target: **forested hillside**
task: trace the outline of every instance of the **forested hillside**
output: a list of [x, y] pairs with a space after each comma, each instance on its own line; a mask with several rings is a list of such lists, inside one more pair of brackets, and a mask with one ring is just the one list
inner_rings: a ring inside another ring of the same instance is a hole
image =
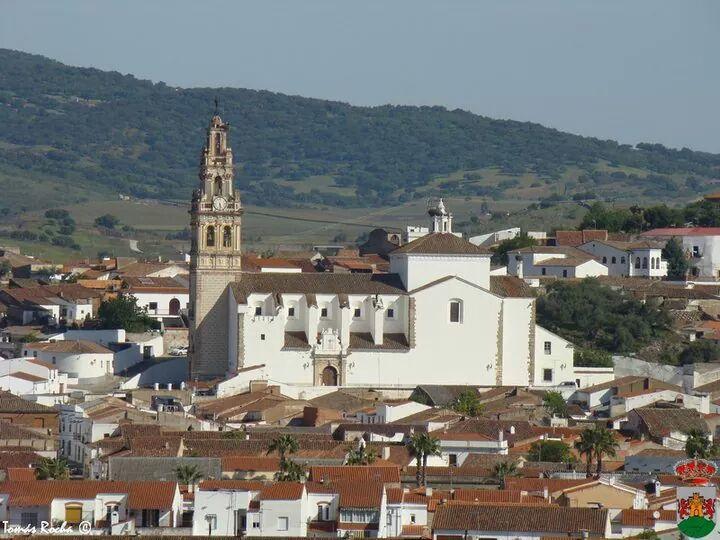
[[55, 181], [58, 201], [76, 192], [77, 198], [95, 191], [165, 199], [186, 199], [196, 180], [196, 168], [205, 127], [218, 97], [222, 116], [233, 124], [232, 143], [238, 165], [238, 183], [247, 202], [270, 206], [324, 203], [339, 206], [375, 206], [396, 204], [440, 190], [447, 194], [495, 198], [521, 196], [528, 198], [591, 198], [604, 194], [656, 197], [687, 197], [710, 188], [709, 181], [720, 176], [720, 155], [666, 148], [660, 145], [640, 144], [636, 147], [573, 135], [529, 123], [495, 120], [458, 110], [451, 111], [440, 107], [354, 107], [347, 104], [244, 89], [181, 89], [137, 79], [130, 75], [67, 66], [40, 56], [0, 49], [0, 188], [7, 194], [0, 207], [16, 212], [17, 196], [24, 196], [24, 206], [52, 206], [53, 198], [16, 195], [18, 175], [36, 179], [50, 194]]

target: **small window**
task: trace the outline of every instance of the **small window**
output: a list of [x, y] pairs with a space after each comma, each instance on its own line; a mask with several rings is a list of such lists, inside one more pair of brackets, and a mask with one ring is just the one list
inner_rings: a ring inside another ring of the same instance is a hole
[[544, 352], [546, 355], [550, 355], [552, 352], [552, 345], [550, 341], [545, 341], [544, 344]]
[[293, 307], [289, 307], [288, 310], [288, 317], [294, 317], [295, 315], [295, 308]]
[[277, 526], [277, 530], [280, 531], [287, 531], [288, 529], [288, 517], [283, 516], [279, 516], [281, 517], [278, 517]]
[[602, 259], [602, 263], [604, 264], [607, 264], [607, 258], [605, 255]]
[[640, 268], [640, 257], [636, 257], [635, 262], [635, 268], [638, 269]]
[[563, 277], [568, 277], [568, 273], [567, 269], [563, 269]]
[[625, 264], [626, 263], [626, 259], [625, 256], [622, 256], [620, 260], [621, 264]]
[[448, 458], [449, 466], [456, 467], [457, 465], [457, 455], [455, 454], [449, 454]]
[[386, 523], [388, 527], [392, 526], [392, 515], [389, 511], [386, 516]]
[[156, 302], [150, 302], [148, 305], [149, 309], [152, 310], [157, 310], [158, 308], [158, 303]]
[[253, 529], [259, 529], [260, 527], [260, 522], [258, 521], [253, 521], [252, 526]]
[[544, 266], [541, 270], [541, 274], [544, 275], [546, 275], [547, 271], [545, 267]]
[[208, 526], [209, 530], [216, 530], [217, 528], [217, 516], [214, 514], [206, 514], [205, 519], [206, 523]]
[[617, 259], [614, 255], [611, 259], [611, 263], [614, 264], [618, 263], [617, 262]]
[[455, 323], [461, 323], [461, 302], [456, 300], [450, 302], [450, 322]]
[[411, 524], [415, 524], [416, 522], [416, 516], [415, 514], [411, 514], [410, 517], [410, 522]]
[[700, 255], [700, 253], [699, 246], [693, 246], [692, 251], [693, 258], [694, 257], [699, 257]]
[[265, 341], [266, 334], [265, 336], [265, 334], [261, 334], [260, 337], [261, 340], [264, 341]]
[[360, 309], [359, 307], [354, 309], [354, 318], [358, 319], [361, 318], [361, 307]]
[[210, 247], [214, 247], [215, 243], [215, 230], [214, 226], [210, 226], [207, 228], [206, 237], [206, 246]]
[[553, 370], [551, 369], [543, 369], [543, 381], [546, 382], [552, 382], [553, 378]]
[[386, 311], [386, 318], [391, 319], [393, 319], [395, 315], [394, 313], [394, 309], [392, 308], [388, 308]]
[[328, 316], [328, 309], [327, 307], [323, 307], [322, 309], [321, 307], [321, 318], [327, 318]]
[[650, 258], [650, 267], [651, 269], [655, 269], [655, 258]]
[[255, 309], [255, 316], [261, 316], [262, 314], [262, 307], [260, 306], [256, 306]]

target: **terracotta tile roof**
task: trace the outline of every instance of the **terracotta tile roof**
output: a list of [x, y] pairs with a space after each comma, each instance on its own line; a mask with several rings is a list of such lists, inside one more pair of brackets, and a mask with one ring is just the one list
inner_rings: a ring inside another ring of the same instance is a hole
[[490, 291], [498, 296], [505, 297], [531, 298], [535, 296], [535, 295], [531, 287], [523, 280], [514, 276], [490, 276]]
[[262, 488], [259, 496], [261, 500], [297, 500], [301, 498], [304, 488], [303, 484], [298, 482], [278, 482], [276, 483]]
[[8, 505], [15, 507], [40, 506], [48, 505], [56, 498], [91, 499], [96, 497], [98, 493], [121, 494], [128, 494], [128, 509], [164, 509], [171, 508], [178, 484], [174, 482], [151, 481], [131, 482], [96, 481], [85, 480], [79, 481], [37, 480], [35, 481], [6, 482], [0, 483], [0, 493], [6, 493], [10, 496]]
[[656, 510], [645, 510], [623, 509], [621, 513], [620, 519], [622, 526], [630, 526], [648, 528], [653, 528], [657, 520], [676, 522], [676, 510], [659, 510], [659, 516], [657, 519], [653, 516]]
[[47, 368], [51, 370], [57, 370], [57, 366], [54, 365], [49, 362], [44, 361], [36, 358], [24, 358], [24, 361], [36, 365]]
[[685, 432], [694, 429], [700, 430], [705, 432], [709, 432], [707, 424], [700, 413], [693, 409], [682, 409], [658, 407], [645, 407], [635, 409], [629, 413], [638, 415], [647, 428], [648, 432], [651, 437], [662, 437], [674, 431]]
[[400, 468], [395, 466], [383, 466], [379, 467], [371, 466], [311, 466], [309, 472], [309, 479], [316, 482], [338, 482], [343, 481], [366, 482], [375, 482], [396, 483], [400, 483]]
[[427, 526], [421, 525], [403, 525], [401, 533], [403, 537], [422, 537], [428, 534], [429, 531]]
[[383, 343], [375, 346], [371, 333], [366, 333], [350, 332], [349, 348], [357, 350], [408, 350], [409, 346], [405, 335], [401, 333], [389, 333], [383, 334]]
[[599, 240], [595, 240], [595, 242], [609, 246], [622, 251], [630, 251], [638, 249], [661, 249], [665, 246], [661, 243], [647, 240], [637, 241], [627, 241], [605, 240], [606, 241]]
[[28, 350], [41, 351], [52, 353], [87, 354], [113, 354], [112, 351], [94, 342], [83, 340], [61, 340], [53, 342], [47, 342], [29, 343], [23, 346]]
[[677, 228], [658, 228], [643, 232], [640, 236], [645, 237], [657, 237], [680, 236], [720, 236], [720, 227], [679, 227]]
[[189, 287], [174, 278], [168, 277], [125, 277], [123, 280], [123, 289], [130, 292], [147, 293], [189, 294]]
[[592, 484], [595, 480], [586, 478], [580, 479], [546, 478], [524, 478], [519, 477], [515, 478], [505, 478], [505, 486], [507, 490], [515, 491], [534, 492], [542, 492], [546, 487], [550, 493], [559, 492], [566, 489], [588, 484]]
[[0, 449], [0, 470], [6, 470], [10, 468], [27, 468], [40, 462], [40, 456], [32, 451], [8, 451], [4, 449]]
[[431, 233], [415, 240], [396, 249], [391, 252], [391, 256], [398, 254], [438, 254], [461, 255], [490, 255], [491, 253], [488, 249], [477, 246], [451, 233]]
[[7, 476], [6, 480], [11, 481], [31, 481], [35, 480], [36, 476], [35, 469], [28, 467], [20, 467], [16, 468], [6, 468]]
[[556, 244], [559, 246], [572, 246], [574, 247], [593, 240], [607, 240], [608, 236], [608, 230], [594, 230], [586, 229], [579, 231], [556, 231]]
[[307, 336], [304, 331], [286, 331], [284, 335], [284, 349], [299, 349], [306, 350], [311, 348], [308, 342]]
[[38, 403], [26, 400], [12, 394], [6, 391], [0, 391], [0, 412], [5, 413], [34, 413], [57, 414], [57, 410], [53, 408], [42, 405]]
[[593, 257], [588, 256], [584, 257], [566, 257], [545, 259], [541, 261], [536, 262], [535, 266], [543, 267], [541, 266], [549, 267], [576, 267], [586, 263], [591, 260], [593, 260]]
[[437, 506], [433, 522], [433, 530], [472, 531], [494, 531], [540, 533], [564, 533], [575, 534], [579, 531], [587, 531], [592, 535], [604, 535], [606, 529], [608, 513], [606, 509], [560, 507], [552, 506], [514, 506], [509, 510], [507, 506], [498, 505], [446, 504]]
[[61, 298], [69, 301], [88, 300], [100, 297], [102, 293], [82, 286], [77, 284], [65, 284], [61, 285], [50, 285], [27, 288], [2, 289], [3, 297], [19, 304], [25, 303], [44, 304], [49, 301], [54, 303]]
[[236, 300], [241, 303], [246, 303], [248, 295], [254, 293], [294, 293], [317, 294], [404, 294], [405, 290], [398, 275], [392, 274], [340, 273], [325, 273], [243, 273], [239, 279], [231, 285]]
[[382, 482], [370, 481], [344, 480], [322, 484], [318, 487], [316, 483], [308, 489], [313, 489], [314, 492], [335, 493], [339, 494], [339, 508], [356, 508], [361, 509], [380, 508], [382, 502], [382, 498], [384, 485]]
[[47, 381], [47, 378], [23, 372], [14, 372], [9, 374], [9, 376], [19, 379], [31, 382]]
[[185, 266], [183, 264], [173, 263], [158, 263], [136, 262], [125, 265], [118, 270], [118, 272], [123, 278], [130, 277], [147, 277], [151, 274], [175, 267], [179, 267], [182, 271], [178, 273], [188, 273], [184, 270]]
[[[526, 421], [513, 421], [505, 420], [501, 421], [478, 418], [458, 422], [447, 429], [447, 432], [460, 433], [475, 433], [483, 435], [490, 439], [497, 439], [501, 430], [503, 433], [503, 437], [511, 446], [520, 442], [536, 440], [542, 435], [537, 432], [537, 426], [532, 425]], [[432, 433], [437, 436], [438, 432]]]

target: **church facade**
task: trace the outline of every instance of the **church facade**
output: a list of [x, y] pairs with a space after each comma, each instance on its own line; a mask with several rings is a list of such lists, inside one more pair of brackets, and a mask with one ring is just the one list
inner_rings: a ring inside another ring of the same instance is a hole
[[[535, 323], [535, 297], [526, 284], [515, 276], [490, 276], [490, 252], [474, 245], [452, 232], [452, 217], [442, 205], [434, 210], [430, 233], [391, 252], [389, 274], [281, 273], [256, 273], [240, 271], [240, 232], [241, 204], [232, 187], [232, 155], [227, 145], [227, 126], [216, 116], [210, 126], [201, 169], [201, 185], [193, 197], [191, 226], [193, 242], [191, 272], [191, 377], [198, 379], [218, 377], [232, 378], [238, 386], [257, 379], [298, 386], [343, 386], [411, 388], [419, 384], [464, 384], [482, 386], [551, 386], [575, 380], [572, 345]], [[226, 197], [226, 204], [214, 204], [217, 196]], [[224, 238], [229, 226], [231, 237], [227, 246]], [[214, 137], [217, 129], [222, 134], [219, 145]]]

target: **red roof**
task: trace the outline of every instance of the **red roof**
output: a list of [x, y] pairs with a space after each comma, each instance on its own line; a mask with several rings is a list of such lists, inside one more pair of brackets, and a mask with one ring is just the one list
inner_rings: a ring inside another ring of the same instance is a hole
[[267, 485], [259, 481], [237, 480], [207, 480], [201, 482], [199, 485], [200, 490], [205, 491], [220, 491], [224, 490], [233, 491], [260, 491]]
[[643, 232], [640, 236], [648, 237], [665, 236], [720, 236], [720, 227], [680, 227], [676, 228], [658, 228]]
[[226, 456], [222, 458], [222, 466], [223, 470], [228, 471], [244, 470], [245, 471], [278, 471], [280, 462], [279, 458], [272, 457], [238, 456]]
[[327, 481], [328, 482], [346, 481], [363, 482], [372, 481], [388, 483], [400, 483], [400, 468], [396, 466], [382, 466], [378, 467], [370, 466], [314, 466], [310, 468], [310, 479], [317, 482]]
[[280, 482], [267, 486], [260, 491], [260, 500], [297, 500], [301, 498], [304, 488], [303, 484], [296, 482]]
[[34, 481], [36, 478], [36, 473], [34, 469], [29, 467], [19, 467], [15, 468], [9, 468], [6, 470], [7, 476], [7, 481]]
[[99, 493], [128, 494], [128, 509], [167, 509], [172, 507], [177, 488], [177, 482], [150, 481], [128, 482], [104, 481], [93, 481], [85, 480], [81, 481], [35, 480], [33, 481], [7, 481], [0, 484], [0, 493], [10, 494], [8, 506], [20, 507], [49, 505], [55, 498], [94, 499]]

